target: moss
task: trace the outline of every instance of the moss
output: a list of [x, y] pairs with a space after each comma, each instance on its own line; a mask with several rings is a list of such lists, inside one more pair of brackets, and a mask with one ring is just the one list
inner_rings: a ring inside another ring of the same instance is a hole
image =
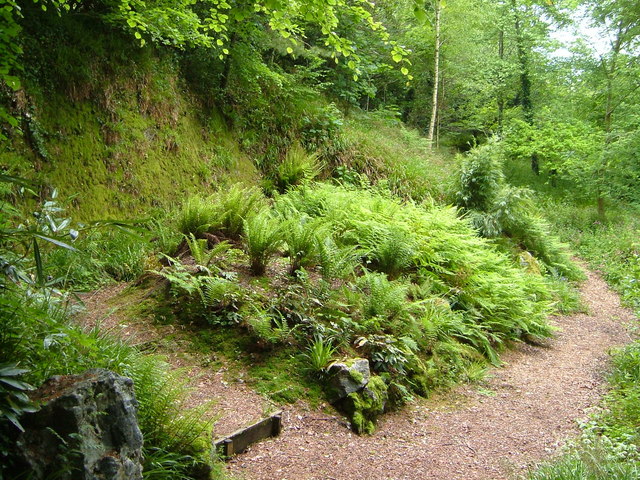
[[[152, 207], [171, 207], [193, 193], [213, 191], [213, 187], [228, 182], [258, 183], [258, 173], [252, 162], [242, 151], [234, 133], [227, 128], [215, 108], [203, 106], [185, 87], [179, 67], [171, 56], [163, 56], [152, 48], [138, 49], [120, 56], [109, 53], [122, 47], [116, 38], [86, 34], [89, 42], [61, 44], [46, 56], [49, 46], [33, 41], [27, 56], [37, 69], [46, 63], [47, 74], [30, 75], [24, 82], [30, 115], [37, 123], [41, 148], [35, 148], [26, 137], [16, 136], [9, 147], [5, 145], [0, 151], [0, 166], [6, 171], [27, 176], [47, 189], [57, 188], [61, 199], [72, 198], [70, 216], [79, 221], [107, 218], [129, 219], [143, 215]], [[75, 23], [73, 32], [84, 32], [87, 26]], [[61, 57], [59, 62], [44, 62], [50, 57]], [[76, 73], [60, 71], [67, 65]], [[37, 152], [46, 149], [46, 157]], [[55, 78], [60, 81], [52, 82], [46, 78]]]
[[388, 395], [388, 387], [382, 378], [378, 376], [372, 376], [367, 385], [363, 390], [349, 394], [345, 403], [345, 407], [351, 419], [352, 427], [357, 434], [372, 434], [375, 429], [376, 420], [384, 411]]
[[359, 384], [363, 382], [364, 378], [363, 374], [355, 369], [352, 369], [348, 371], [351, 378], [354, 382]]

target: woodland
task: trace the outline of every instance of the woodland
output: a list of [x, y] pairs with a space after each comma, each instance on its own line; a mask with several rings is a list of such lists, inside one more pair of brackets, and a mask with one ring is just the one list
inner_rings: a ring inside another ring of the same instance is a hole
[[[194, 401], [194, 368], [205, 376], [224, 372], [223, 385], [240, 383], [262, 417], [277, 409], [305, 408], [341, 419], [337, 430], [375, 441], [379, 424], [467, 387], [492, 397], [485, 380], [505, 366], [503, 357], [521, 346], [551, 345], [564, 334], [589, 339], [590, 328], [558, 328], [557, 317], [594, 318], [588, 293], [595, 277], [603, 279], [635, 320], [624, 325], [630, 340], [593, 359], [601, 373], [595, 405], [565, 446], [546, 453], [522, 470], [487, 478], [594, 480], [640, 478], [640, 342], [635, 340], [640, 297], [640, 4], [634, 0], [25, 0], [0, 1], [0, 478], [91, 478], [78, 451], [79, 438], [54, 433], [60, 441], [53, 465], [31, 472], [16, 449], [29, 416], [42, 407], [33, 393], [53, 375], [74, 375], [99, 366], [132, 379], [142, 437], [142, 479], [255, 478], [227, 466], [210, 443], [222, 430], [219, 417], [243, 415], [212, 402]], [[336, 364], [342, 364], [358, 388], [339, 396], [336, 392]], [[365, 376], [353, 367], [364, 358], [368, 364]], [[270, 465], [263, 478], [276, 478], [278, 465]], [[378, 478], [409, 478], [399, 471]], [[311, 471], [288, 478], [316, 478]]]

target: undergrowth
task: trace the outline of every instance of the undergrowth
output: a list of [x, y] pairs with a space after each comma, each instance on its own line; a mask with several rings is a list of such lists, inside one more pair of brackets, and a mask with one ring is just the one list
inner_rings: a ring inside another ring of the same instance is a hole
[[[357, 356], [368, 358], [375, 373], [387, 382], [392, 405], [402, 404], [414, 394], [423, 395], [461, 380], [475, 378], [481, 363], [499, 363], [499, 352], [508, 343], [531, 337], [545, 337], [553, 333], [545, 318], [553, 309], [553, 295], [558, 284], [544, 278], [539, 272], [519, 266], [489, 242], [478, 237], [467, 221], [459, 218], [455, 208], [402, 202], [381, 186], [364, 189], [319, 184], [301, 186], [275, 198], [270, 206], [262, 199], [256, 209], [245, 213], [244, 230], [237, 239], [235, 231], [214, 227], [212, 219], [196, 221], [208, 227], [197, 230], [202, 238], [197, 255], [172, 260], [158, 273], [170, 281], [171, 305], [178, 318], [199, 321], [213, 329], [234, 328], [238, 335], [256, 338], [255, 346], [268, 365], [272, 360], [269, 352], [306, 351], [310, 374], [321, 372], [329, 357], [346, 358]], [[235, 207], [224, 194], [197, 201], [198, 209], [217, 212], [215, 219], [225, 218]], [[203, 266], [201, 258], [219, 242], [230, 241], [245, 248], [222, 253], [216, 260]], [[189, 199], [178, 220], [179, 226], [192, 217], [193, 203]], [[221, 289], [219, 294], [206, 296], [211, 284]], [[268, 390], [281, 394], [275, 385]]]
[[[186, 407], [188, 389], [179, 372], [172, 372], [160, 357], [144, 355], [132, 347], [104, 335], [97, 330], [83, 331], [70, 319], [81, 308], [78, 301], [63, 288], [71, 283], [67, 274], [56, 278], [51, 273], [87, 271], [87, 275], [76, 277], [83, 286], [94, 285], [105, 277], [124, 279], [137, 277], [144, 267], [140, 264], [151, 247], [142, 237], [120, 232], [121, 238], [115, 232], [93, 231], [83, 240], [76, 238], [83, 233], [72, 227], [72, 221], [64, 216], [64, 211], [53, 198], [48, 201], [30, 218], [21, 217], [15, 209], [3, 209], [0, 224], [0, 261], [3, 267], [0, 281], [0, 365], [14, 364], [21, 372], [21, 379], [36, 387], [52, 376], [79, 374], [90, 368], [105, 368], [133, 378], [136, 397], [139, 402], [138, 419], [144, 438], [145, 478], [194, 478], [209, 470], [211, 464], [210, 451], [211, 424], [203, 419], [202, 410]], [[16, 461], [11, 448], [15, 441], [18, 425], [6, 425], [7, 417], [3, 409], [0, 413], [0, 475], [11, 472]], [[81, 253], [78, 249], [81, 245], [90, 247], [93, 251]]]

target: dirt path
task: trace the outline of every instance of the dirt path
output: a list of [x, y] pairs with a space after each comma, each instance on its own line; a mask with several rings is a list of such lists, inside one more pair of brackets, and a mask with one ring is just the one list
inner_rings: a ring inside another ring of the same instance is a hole
[[189, 353], [190, 332], [181, 325], [160, 325], [151, 318], [138, 315], [132, 318], [126, 309], [145, 300], [138, 295], [127, 297], [122, 295], [128, 284], [119, 284], [103, 288], [97, 291], [80, 295], [85, 307], [84, 312], [77, 317], [77, 321], [88, 329], [99, 327], [102, 333], [112, 335], [140, 348], [162, 355], [172, 367], [184, 369], [191, 380], [192, 391], [187, 405], [194, 406], [213, 401], [211, 414], [216, 420], [213, 425], [217, 436], [226, 436], [238, 429], [259, 421], [265, 413], [275, 409], [268, 400], [245, 385], [242, 379], [242, 372], [236, 372], [230, 376], [225, 368], [212, 368], [211, 364], [218, 364], [215, 359], [202, 354]]
[[522, 346], [504, 355], [506, 366], [495, 370], [480, 390], [462, 386], [444, 399], [428, 400], [383, 418], [376, 433], [370, 437], [358, 437], [347, 430], [342, 419], [306, 410], [298, 406], [285, 410], [285, 429], [280, 437], [255, 446], [229, 463], [228, 470], [242, 477], [255, 480], [352, 479], [504, 479], [523, 471], [534, 462], [552, 455], [566, 438], [577, 433], [576, 419], [583, 418], [590, 407], [596, 405], [602, 392], [602, 377], [610, 347], [626, 343], [631, 339], [623, 326], [633, 321], [633, 314], [620, 306], [619, 299], [596, 274], [591, 273], [583, 288], [583, 296], [589, 307], [589, 313], [558, 317], [554, 321], [562, 330], [547, 347]]

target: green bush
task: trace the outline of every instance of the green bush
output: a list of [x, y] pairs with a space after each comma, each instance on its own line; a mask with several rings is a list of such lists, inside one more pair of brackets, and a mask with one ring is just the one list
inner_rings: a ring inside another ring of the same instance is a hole
[[498, 238], [500, 244], [506, 245], [506, 251], [529, 251], [544, 267], [545, 272], [553, 276], [564, 277], [570, 280], [584, 280], [584, 275], [571, 259], [568, 248], [552, 233], [548, 223], [543, 219], [533, 202], [529, 191], [506, 184], [502, 170], [502, 153], [499, 144], [490, 144], [473, 149], [462, 162], [457, 202], [480, 234], [487, 238]]
[[184, 204], [178, 215], [177, 226], [178, 230], [184, 235], [199, 235], [210, 230], [215, 222], [218, 215], [218, 212], [210, 198], [209, 199], [196, 196], [188, 199]]
[[302, 268], [306, 268], [314, 266], [319, 262], [321, 249], [324, 241], [328, 236], [328, 234], [322, 223], [305, 216], [297, 218], [293, 218], [285, 222], [282, 226], [282, 235], [287, 247], [287, 251], [290, 261], [290, 272], [293, 274]]
[[259, 211], [265, 205], [265, 199], [260, 190], [254, 187], [244, 187], [238, 184], [234, 184], [230, 188], [218, 192], [206, 198], [192, 197], [183, 205], [182, 209], [178, 215], [177, 224], [179, 231], [185, 235], [193, 234], [197, 237], [201, 237], [203, 233], [217, 234], [234, 239], [238, 239], [243, 231], [244, 221]]
[[[433, 284], [441, 284], [442, 294], [453, 309], [463, 312], [472, 321], [483, 326], [483, 330], [492, 344], [498, 344], [508, 339], [516, 339], [525, 334], [545, 336], [551, 333], [545, 318], [550, 309], [550, 293], [543, 279], [514, 266], [507, 257], [499, 253], [485, 241], [477, 237], [467, 223], [458, 219], [454, 209], [435, 207], [425, 208], [411, 204], [403, 205], [396, 200], [379, 194], [325, 185], [319, 185], [313, 188], [304, 188], [291, 192], [286, 196], [289, 203], [303, 214], [322, 218], [335, 234], [334, 241], [342, 248], [362, 249], [365, 242], [371, 247], [371, 232], [373, 227], [381, 231], [394, 230], [414, 239], [414, 256], [412, 261], [415, 271], [409, 278], [414, 282], [429, 281]], [[384, 278], [369, 274], [361, 282], [373, 281], [376, 288], [382, 284]], [[404, 297], [396, 292], [398, 311]], [[377, 315], [378, 305], [371, 305], [372, 314]]]

